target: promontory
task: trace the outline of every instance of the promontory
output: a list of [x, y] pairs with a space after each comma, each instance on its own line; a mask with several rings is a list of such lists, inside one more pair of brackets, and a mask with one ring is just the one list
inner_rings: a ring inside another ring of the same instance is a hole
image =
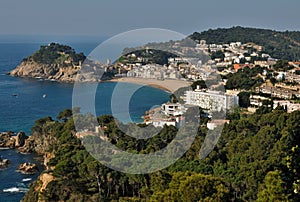
[[87, 57], [82, 53], [76, 53], [74, 49], [68, 46], [55, 43], [49, 43], [51, 44], [41, 46], [40, 49], [27, 58], [24, 58], [17, 68], [8, 73], [11, 75], [18, 77], [36, 78], [43, 79], [53, 80], [65, 82], [74, 82], [78, 71], [80, 70], [82, 64]]

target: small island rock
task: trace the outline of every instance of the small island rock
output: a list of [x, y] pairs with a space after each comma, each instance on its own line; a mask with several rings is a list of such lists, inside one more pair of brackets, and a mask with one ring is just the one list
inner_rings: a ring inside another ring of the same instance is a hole
[[17, 171], [22, 173], [25, 174], [33, 174], [38, 172], [39, 171], [37, 165], [33, 163], [31, 163], [25, 162], [27, 163], [20, 164], [18, 167]]
[[7, 159], [3, 159], [1, 156], [0, 158], [0, 169], [2, 169], [7, 167], [12, 163]]

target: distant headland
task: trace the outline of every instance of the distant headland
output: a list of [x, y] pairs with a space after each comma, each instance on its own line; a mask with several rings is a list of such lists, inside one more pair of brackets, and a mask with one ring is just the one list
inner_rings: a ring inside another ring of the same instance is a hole
[[22, 77], [42, 79], [46, 79], [55, 81], [70, 82], [74, 82], [77, 73], [80, 68], [82, 63], [87, 57], [82, 53], [76, 53], [75, 50], [68, 46], [54, 43], [50, 43], [49, 45], [43, 46], [37, 51], [30, 56], [24, 59], [16, 69], [12, 70], [9, 74], [10, 75], [18, 77]]

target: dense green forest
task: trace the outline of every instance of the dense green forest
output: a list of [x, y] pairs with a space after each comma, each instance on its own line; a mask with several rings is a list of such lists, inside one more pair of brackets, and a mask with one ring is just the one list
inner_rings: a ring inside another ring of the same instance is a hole
[[238, 41], [243, 43], [247, 43], [252, 42], [256, 44], [264, 47], [264, 52], [268, 53], [273, 57], [279, 59], [285, 59], [291, 61], [300, 60], [300, 32], [296, 31], [287, 31], [283, 32], [264, 29], [250, 28], [246, 28], [238, 26], [237, 27], [227, 28], [209, 29], [208, 31], [198, 32], [193, 33], [190, 37], [194, 40], [206, 40], [208, 44], [218, 44], [234, 42]]
[[74, 49], [66, 45], [63, 45], [55, 43], [50, 43], [49, 45], [45, 45], [41, 46], [39, 50], [37, 51], [32, 55], [27, 58], [24, 59], [24, 61], [28, 60], [32, 60], [39, 63], [44, 64], [56, 64], [67, 65], [66, 62], [67, 60], [71, 63], [78, 65], [80, 60], [82, 63], [86, 58], [86, 56], [82, 53], [76, 53]]
[[[207, 158], [199, 160], [199, 152], [207, 132], [206, 125], [201, 125], [198, 130], [198, 134], [191, 148], [173, 165], [160, 171], [143, 175], [134, 175], [121, 173], [110, 169], [101, 164], [92, 157], [82, 145], [80, 140], [75, 137], [75, 128], [71, 110], [66, 110], [60, 113], [57, 121], [48, 117], [36, 121], [32, 131], [42, 136], [50, 136], [56, 139], [55, 144], [49, 146], [49, 151], [53, 151], [55, 155], [48, 164], [52, 168], [43, 172], [53, 174], [54, 180], [48, 184], [45, 190], [40, 193], [36, 192], [36, 187], [42, 183], [38, 180], [32, 184], [29, 191], [22, 201], [35, 201], [39, 198], [48, 201], [183, 201], [280, 201], [300, 201], [299, 169], [300, 163], [299, 147], [300, 139], [300, 112], [287, 113], [283, 108], [272, 109], [262, 106], [254, 115], [240, 115], [238, 110], [227, 116], [232, 118], [230, 124], [226, 124], [217, 145]], [[165, 126], [158, 135], [146, 141], [138, 141], [125, 135], [117, 126], [112, 116], [106, 115], [98, 118], [98, 122], [105, 128], [105, 134], [110, 142], [125, 150], [137, 153], [151, 152], [164, 146], [173, 139], [177, 129]], [[84, 117], [87, 121], [91, 118], [89, 114]]]
[[258, 76], [258, 74], [260, 74], [263, 72], [264, 68], [259, 67], [255, 67], [251, 69], [248, 67], [244, 67], [246, 68], [240, 69], [235, 73], [231, 73], [225, 76], [229, 80], [227, 80], [225, 88], [228, 89], [242, 89], [249, 90], [261, 85], [264, 81], [261, 77]]

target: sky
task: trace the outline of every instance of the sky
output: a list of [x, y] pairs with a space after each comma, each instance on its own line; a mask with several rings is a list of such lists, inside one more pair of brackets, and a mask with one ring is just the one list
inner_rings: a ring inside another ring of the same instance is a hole
[[263, 28], [278, 30], [300, 30], [300, 0], [254, 0], [250, 1], [242, 0], [155, 0], [148, 1], [142, 0], [42, 0], [1, 0], [0, 5], [0, 35], [6, 35], [10, 36], [19, 35], [34, 36], [38, 35], [43, 36], [71, 36], [110, 37], [123, 32], [135, 29], [144, 28], [158, 28], [169, 29], [186, 35], [198, 31], [202, 31], [212, 28], [239, 26]]

